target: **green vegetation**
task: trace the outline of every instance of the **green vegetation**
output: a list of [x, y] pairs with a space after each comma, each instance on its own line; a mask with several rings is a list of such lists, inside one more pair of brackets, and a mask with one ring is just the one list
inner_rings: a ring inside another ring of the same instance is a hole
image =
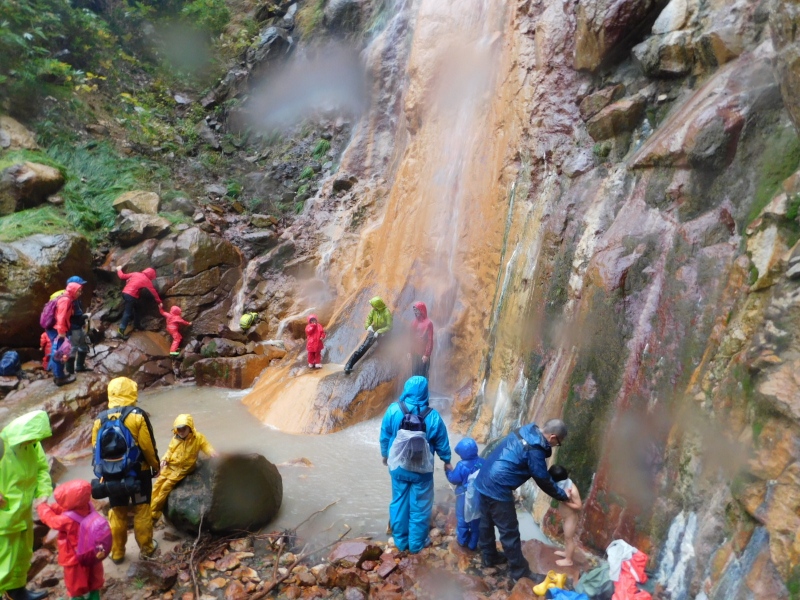
[[230, 20], [230, 12], [224, 0], [193, 0], [192, 2], [184, 6], [181, 11], [181, 15], [185, 17], [199, 27], [213, 35], [217, 35], [221, 33]]
[[216, 342], [212, 341], [207, 344], [201, 349], [201, 355], [205, 358], [214, 358], [218, 356]]
[[324, 139], [320, 139], [317, 143], [313, 151], [312, 150], [312, 155], [315, 159], [320, 160], [325, 156], [330, 149], [331, 145], [330, 141]]
[[324, 15], [325, 0], [306, 0], [306, 3], [297, 11], [295, 21], [300, 34], [303, 39], [309, 38], [323, 23]]
[[757, 166], [758, 180], [754, 201], [747, 216], [745, 224], [748, 224], [758, 217], [762, 210], [770, 201], [785, 179], [795, 172], [800, 164], [800, 140], [792, 127], [788, 127], [782, 130], [776, 135], [768, 139]]
[[228, 180], [226, 185], [227, 189], [226, 195], [231, 198], [237, 199], [242, 195], [243, 187], [241, 183], [233, 179]]
[[18, 212], [0, 219], [0, 242], [11, 242], [32, 235], [40, 233], [52, 234], [65, 232], [71, 230], [70, 224], [62, 212], [51, 206], [46, 206]]
[[298, 178], [302, 180], [307, 179], [313, 177], [314, 173], [313, 169], [309, 166], [306, 166], [301, 172]]

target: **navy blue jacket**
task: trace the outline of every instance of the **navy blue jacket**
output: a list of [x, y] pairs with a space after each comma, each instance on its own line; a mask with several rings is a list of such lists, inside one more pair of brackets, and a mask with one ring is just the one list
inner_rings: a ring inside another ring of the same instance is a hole
[[463, 438], [456, 446], [454, 451], [462, 458], [452, 471], [446, 472], [446, 476], [449, 482], [457, 486], [455, 492], [457, 496], [465, 493], [469, 477], [482, 466], [484, 460], [479, 457], [477, 443], [471, 438]]
[[519, 433], [528, 444], [527, 449], [514, 432], [510, 433], [494, 450], [485, 461], [475, 482], [476, 491], [497, 501], [513, 501], [513, 491], [532, 477], [536, 483], [546, 494], [560, 501], [568, 501], [568, 495], [559, 488], [548, 472], [546, 460], [552, 453], [551, 447], [542, 434], [536, 424], [532, 423], [519, 429]]

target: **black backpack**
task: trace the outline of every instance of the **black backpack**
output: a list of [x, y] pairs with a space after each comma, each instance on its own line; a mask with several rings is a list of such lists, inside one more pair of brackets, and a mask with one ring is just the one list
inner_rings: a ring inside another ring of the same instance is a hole
[[[411, 413], [403, 401], [399, 399], [398, 404], [403, 414], [403, 418], [399, 429], [403, 430], [427, 433], [425, 419], [433, 409], [429, 407], [420, 414]], [[426, 437], [421, 436], [413, 438], [408, 442], [410, 451], [408, 458], [412, 461], [417, 462], [422, 460], [425, 452], [425, 445], [428, 444]]]

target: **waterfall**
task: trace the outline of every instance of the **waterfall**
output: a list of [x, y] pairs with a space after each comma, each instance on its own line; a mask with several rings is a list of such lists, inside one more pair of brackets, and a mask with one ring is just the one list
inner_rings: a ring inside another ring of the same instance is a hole
[[691, 580], [695, 558], [694, 541], [697, 530], [697, 515], [693, 511], [687, 514], [682, 511], [674, 519], [669, 530], [657, 576], [657, 580], [670, 595], [671, 600], [688, 600], [688, 591]]

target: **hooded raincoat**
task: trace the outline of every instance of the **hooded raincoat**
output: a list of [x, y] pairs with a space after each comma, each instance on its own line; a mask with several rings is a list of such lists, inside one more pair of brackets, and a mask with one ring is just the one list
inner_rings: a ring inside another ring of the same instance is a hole
[[372, 327], [375, 332], [379, 334], [384, 334], [392, 329], [393, 321], [392, 315], [382, 298], [375, 296], [370, 301], [372, 308], [365, 323], [365, 329]]
[[[167, 451], [162, 459], [162, 463], [166, 463], [154, 484], [151, 505], [152, 518], [155, 522], [161, 515], [163, 508], [170, 493], [177, 483], [194, 470], [200, 451], [209, 456], [215, 455], [215, 450], [204, 435], [196, 431], [191, 414], [180, 414], [173, 423], [173, 436]], [[183, 440], [178, 434], [178, 428], [188, 426], [191, 432]]]
[[[321, 362], [321, 353], [324, 347], [323, 340], [327, 337], [323, 327], [319, 322], [315, 314], [308, 315], [308, 324], [305, 329], [307, 341], [306, 343], [309, 365], [319, 365]], [[317, 322], [311, 323], [312, 319]]]
[[[391, 471], [393, 497], [390, 506], [390, 520], [395, 543], [399, 550], [409, 550], [413, 553], [419, 552], [427, 544], [434, 494], [433, 473], [415, 473], [399, 467]], [[450, 463], [451, 453], [446, 426], [437, 411], [433, 410], [425, 417], [426, 436], [431, 452], [437, 453], [443, 462]], [[428, 382], [424, 377], [414, 376], [407, 381], [400, 399], [411, 413], [421, 414], [428, 408], [429, 402]], [[392, 403], [385, 412], [382, 423], [380, 437], [381, 455], [388, 459], [389, 452], [402, 423], [403, 413], [398, 403]]]
[[147, 268], [140, 272], [135, 272], [128, 274], [123, 273], [121, 269], [116, 270], [118, 277], [127, 282], [121, 293], [129, 295], [134, 298], [138, 299], [142, 289], [147, 289], [153, 296], [157, 303], [162, 303], [161, 299], [152, 282], [156, 277], [156, 271], [152, 268]]
[[80, 526], [78, 522], [65, 514], [68, 511], [73, 511], [82, 516], [88, 515], [90, 511], [91, 495], [91, 485], [85, 480], [72, 480], [58, 486], [54, 493], [56, 503], [52, 505], [42, 503], [36, 508], [40, 518], [45, 525], [59, 532], [58, 539], [58, 564], [63, 567], [65, 583], [69, 595], [74, 598], [102, 589], [104, 582], [104, 574], [102, 562], [90, 566], [80, 565], [76, 555]]
[[39, 410], [21, 416], [10, 422], [0, 433], [0, 441], [4, 451], [0, 460], [0, 493], [4, 497], [0, 504], [0, 594], [6, 591], [24, 587], [27, 582], [27, 575], [33, 551], [33, 532], [32, 505], [35, 498], [47, 498], [53, 490], [46, 456], [40, 442], [52, 435], [48, 416], [46, 412]]
[[412, 353], [421, 356], [430, 357], [433, 349], [433, 324], [428, 317], [427, 308], [424, 302], [417, 302], [413, 305], [421, 314], [412, 321], [413, 343]]
[[173, 339], [170, 349], [170, 352], [178, 352], [182, 338], [179, 328], [182, 324], [188, 326], [192, 324], [182, 318], [182, 309], [178, 306], [172, 306], [169, 312], [163, 310], [163, 308], [159, 308], [160, 314], [166, 319], [166, 329]]
[[466, 486], [470, 476], [481, 468], [483, 461], [479, 456], [477, 443], [471, 438], [464, 438], [455, 446], [455, 452], [462, 458], [451, 472], [446, 472], [448, 481], [457, 486], [455, 492], [456, 496], [457, 542], [462, 546], [468, 547], [472, 550], [476, 550], [479, 539], [479, 529], [480, 519], [475, 519], [467, 522], [464, 515]]
[[[152, 524], [150, 506], [152, 483], [150, 476], [150, 469], [158, 470], [159, 464], [155, 441], [149, 421], [144, 414], [131, 413], [124, 420], [125, 427], [129, 430], [143, 457], [142, 468], [140, 479], [144, 501], [129, 507], [130, 502], [136, 502], [135, 498], [129, 500], [128, 504], [113, 506], [108, 513], [113, 538], [111, 554], [112, 559], [121, 560], [124, 556], [128, 530], [127, 523], [128, 513], [131, 509], [134, 514], [134, 531], [137, 542], [143, 554], [147, 555], [152, 553], [154, 549], [152, 538]], [[135, 406], [138, 398], [138, 387], [135, 382], [125, 377], [117, 377], [108, 383], [109, 410], [131, 406]], [[96, 419], [92, 430], [92, 446], [95, 447], [101, 423], [100, 419]]]
[[56, 301], [56, 322], [54, 328], [59, 336], [66, 336], [71, 328], [71, 320], [74, 310], [74, 302], [78, 299], [78, 295], [82, 287], [79, 283], [69, 283], [66, 287], [65, 293], [59, 296]]

